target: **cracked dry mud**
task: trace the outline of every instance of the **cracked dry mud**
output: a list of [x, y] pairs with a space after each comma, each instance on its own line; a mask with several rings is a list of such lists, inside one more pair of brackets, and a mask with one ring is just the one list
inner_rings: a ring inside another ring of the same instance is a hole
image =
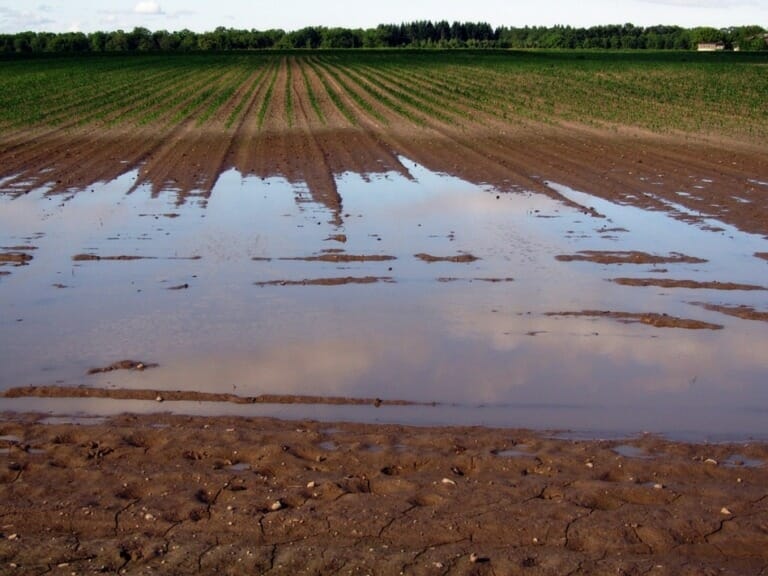
[[[262, 419], [124, 416], [90, 425], [41, 423], [40, 416], [6, 416], [0, 427], [5, 462], [0, 475], [0, 572], [10, 574], [68, 573], [177, 574], [181, 573], [258, 574], [609, 574], [762, 574], [768, 566], [768, 445], [678, 444], [647, 435], [630, 441], [572, 441], [519, 430], [440, 428], [290, 422]], [[634, 457], [619, 454], [618, 445], [630, 443]]]

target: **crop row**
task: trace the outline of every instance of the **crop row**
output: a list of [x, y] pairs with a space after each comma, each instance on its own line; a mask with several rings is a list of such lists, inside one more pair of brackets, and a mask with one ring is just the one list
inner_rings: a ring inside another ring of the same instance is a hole
[[250, 119], [260, 129], [306, 129], [311, 117], [325, 124], [332, 118], [343, 118], [347, 126], [367, 122], [396, 128], [397, 124], [438, 127], [532, 120], [542, 122], [575, 121], [594, 124], [626, 124], [662, 131], [709, 132], [755, 140], [768, 135], [768, 78], [765, 58], [706, 59], [687, 53], [679, 58], [625, 55], [617, 52], [614, 57], [549, 53], [401, 51], [251, 53], [62, 58], [0, 61], [0, 125], [5, 135], [31, 127], [103, 126], [108, 127], [193, 125], [227, 129]]

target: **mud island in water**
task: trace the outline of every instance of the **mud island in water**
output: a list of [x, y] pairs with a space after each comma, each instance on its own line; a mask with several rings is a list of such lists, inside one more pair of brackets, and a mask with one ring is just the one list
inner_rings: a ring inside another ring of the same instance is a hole
[[[768, 122], [766, 61], [760, 55], [649, 57], [490, 52], [329, 52], [0, 60], [0, 413], [0, 573], [549, 574], [768, 574], [768, 299]], [[707, 90], [716, 81], [731, 90]]]

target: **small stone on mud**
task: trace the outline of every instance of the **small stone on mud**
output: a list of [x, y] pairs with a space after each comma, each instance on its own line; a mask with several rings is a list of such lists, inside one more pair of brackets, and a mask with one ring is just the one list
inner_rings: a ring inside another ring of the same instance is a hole
[[281, 500], [277, 500], [270, 505], [270, 510], [274, 512], [274, 511], [278, 511], [284, 508], [284, 504]]
[[455, 486], [456, 484], [456, 482], [455, 481], [448, 478], [443, 478], [441, 482], [445, 485], [451, 485]]
[[157, 395], [155, 399], [158, 402], [163, 402], [164, 400], [164, 399], [161, 395]]
[[653, 488], [656, 490], [661, 490], [664, 488], [663, 484], [657, 483], [653, 485]]
[[312, 489], [316, 487], [317, 483], [313, 481], [309, 481], [306, 486], [308, 489]]
[[721, 508], [720, 513], [724, 515], [732, 515], [731, 511], [726, 507], [722, 507], [724, 508]]
[[717, 466], [718, 464], [717, 460], [711, 458], [707, 458], [704, 462], [706, 464], [714, 465]]

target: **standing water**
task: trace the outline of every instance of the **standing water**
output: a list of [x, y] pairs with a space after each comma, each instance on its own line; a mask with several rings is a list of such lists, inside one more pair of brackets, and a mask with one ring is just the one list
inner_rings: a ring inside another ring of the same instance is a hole
[[[6, 253], [23, 251], [33, 257], [21, 266], [3, 266], [0, 282], [0, 391], [28, 385], [221, 392], [244, 396], [272, 395], [366, 398], [426, 403], [430, 406], [275, 404], [164, 403], [162, 409], [204, 414], [251, 414], [427, 424], [465, 424], [622, 432], [652, 431], [682, 437], [768, 437], [768, 323], [721, 313], [738, 306], [764, 310], [768, 301], [766, 263], [753, 254], [768, 251], [768, 241], [719, 223], [689, 223], [669, 214], [619, 205], [549, 182], [553, 197], [523, 191], [501, 194], [402, 160], [411, 174], [342, 174], [335, 179], [343, 204], [339, 211], [314, 202], [308, 190], [279, 178], [247, 178], [232, 170], [221, 175], [209, 198], [179, 205], [173, 192], [154, 197], [147, 186], [131, 190], [135, 172], [65, 198], [38, 191], [14, 199], [0, 196], [0, 245]], [[114, 400], [2, 398], [0, 410], [42, 410], [105, 413], [161, 409], [152, 403]], [[138, 360], [157, 368], [87, 373], [123, 359]], [[659, 261], [626, 257], [635, 253], [661, 257]]]

